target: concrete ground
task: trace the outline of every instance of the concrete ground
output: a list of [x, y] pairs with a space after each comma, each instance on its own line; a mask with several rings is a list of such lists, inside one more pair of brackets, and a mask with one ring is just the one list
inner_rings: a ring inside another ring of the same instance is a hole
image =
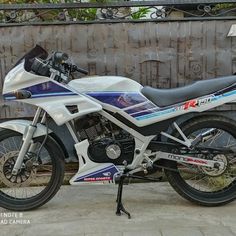
[[[129, 185], [124, 187], [124, 204], [131, 213], [132, 219], [127, 219], [126, 215], [118, 216], [115, 215], [115, 202], [117, 186], [111, 185], [84, 185], [76, 187], [72, 186], [63, 186], [57, 195], [46, 205], [36, 210], [29, 212], [16, 213], [10, 212], [0, 208], [0, 236], [32, 236], [51, 235], [59, 236], [63, 235], [74, 236], [105, 236], [109, 235], [116, 236], [193, 236], [229, 236], [236, 235], [236, 201], [223, 207], [210, 208], [198, 206], [192, 204], [178, 196], [167, 183], [141, 183]], [[21, 219], [21, 221], [12, 221], [4, 212], [13, 214], [13, 218]], [[25, 220], [25, 225], [19, 224]], [[7, 226], [3, 223], [8, 221]]]

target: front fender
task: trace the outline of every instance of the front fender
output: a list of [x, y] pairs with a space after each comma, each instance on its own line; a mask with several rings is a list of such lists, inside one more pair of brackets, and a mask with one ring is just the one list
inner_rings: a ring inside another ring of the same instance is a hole
[[[12, 120], [1, 123], [0, 124], [0, 128], [13, 130], [14, 131], [18, 132], [22, 134], [24, 134], [25, 130], [32, 122], [33, 121], [25, 120], [17, 119], [19, 120]], [[45, 135], [46, 135], [47, 131], [47, 129], [44, 125], [40, 124], [37, 124], [37, 128], [34, 134], [33, 138], [38, 137]], [[52, 130], [48, 129], [48, 133], [52, 133]]]

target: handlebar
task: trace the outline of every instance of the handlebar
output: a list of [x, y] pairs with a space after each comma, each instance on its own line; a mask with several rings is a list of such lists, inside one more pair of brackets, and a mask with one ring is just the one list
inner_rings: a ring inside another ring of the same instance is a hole
[[59, 73], [56, 77], [59, 81], [65, 77], [69, 78], [71, 73], [76, 71], [83, 74], [87, 75], [88, 71], [78, 67], [68, 62], [66, 62], [69, 58], [68, 54], [60, 52], [54, 52], [48, 59], [44, 60], [38, 59], [40, 58], [35, 58], [32, 64], [31, 69], [33, 72], [39, 75], [44, 76], [48, 76], [48, 78], [53, 70], [54, 70], [58, 72]]
[[31, 66], [31, 70], [35, 73], [42, 76], [50, 76], [50, 67], [48, 67], [48, 65], [44, 63], [40, 59], [36, 58], [33, 61], [33, 62]]

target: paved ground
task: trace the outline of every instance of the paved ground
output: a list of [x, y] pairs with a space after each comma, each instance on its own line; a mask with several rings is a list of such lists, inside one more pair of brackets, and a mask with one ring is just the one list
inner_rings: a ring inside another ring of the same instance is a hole
[[84, 185], [79, 187], [65, 186], [59, 192], [54, 199], [44, 206], [34, 211], [28, 212], [24, 212], [22, 217], [18, 212], [17, 218], [23, 220], [29, 220], [30, 224], [21, 225], [12, 224], [4, 225], [4, 220], [10, 222], [9, 218], [3, 215], [6, 210], [0, 208], [0, 223], [0, 236], [16, 235], [21, 236], [31, 236], [52, 235], [58, 236], [62, 235], [77, 236], [87, 235], [92, 236], [105, 236], [109, 235], [116, 236], [153, 236], [151, 235], [160, 236], [227, 236], [236, 235], [236, 201], [223, 207], [211, 208], [202, 207], [194, 205], [184, 200], [180, 197], [165, 183], [143, 183], [125, 186], [125, 190], [124, 201], [125, 205], [132, 215], [132, 219], [128, 220], [125, 215], [119, 216], [115, 216], [115, 196], [117, 188], [113, 185]]

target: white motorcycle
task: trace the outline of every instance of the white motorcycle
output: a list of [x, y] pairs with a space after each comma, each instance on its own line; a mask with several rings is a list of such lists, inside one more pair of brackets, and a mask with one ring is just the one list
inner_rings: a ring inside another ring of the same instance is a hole
[[[125, 180], [132, 178], [156, 181], [160, 178], [152, 178], [147, 174], [164, 171], [167, 179], [173, 188], [183, 197], [195, 203], [207, 206], [215, 206], [225, 204], [235, 200], [236, 193], [236, 122], [225, 117], [206, 112], [211, 109], [232, 101], [236, 100], [236, 76], [231, 76], [208, 80], [199, 81], [185, 87], [170, 89], [156, 89], [149, 87], [144, 87], [131, 79], [115, 76], [94, 76], [77, 79], [73, 79], [73, 72], [87, 73], [88, 72], [72, 64], [65, 53], [55, 52], [48, 56], [47, 52], [38, 45], [19, 61], [6, 76], [3, 89], [3, 95], [6, 100], [18, 101], [37, 106], [37, 110], [32, 121], [20, 119], [0, 123], [0, 207], [16, 211], [30, 210], [43, 205], [51, 199], [57, 192], [62, 184], [64, 175], [64, 163], [67, 153], [62, 141], [63, 137], [59, 137], [48, 128], [47, 118], [50, 116], [58, 126], [65, 124], [74, 140], [74, 145], [79, 161], [79, 170], [70, 180], [70, 185], [79, 185], [85, 183], [118, 183], [117, 206], [116, 214], [120, 215], [122, 211], [131, 217], [122, 205], [122, 191]], [[176, 119], [185, 114], [193, 112], [197, 113], [194, 117], [177, 124]]]

